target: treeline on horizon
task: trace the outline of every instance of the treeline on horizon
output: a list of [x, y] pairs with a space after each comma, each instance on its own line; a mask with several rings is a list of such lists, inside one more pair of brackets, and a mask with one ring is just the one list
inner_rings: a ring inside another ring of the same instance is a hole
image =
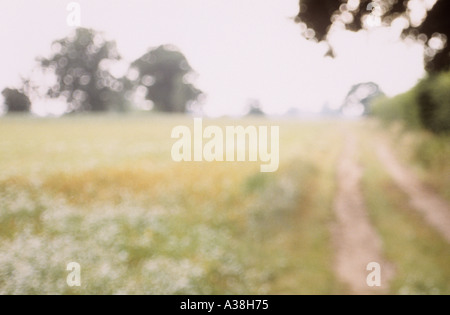
[[[163, 45], [150, 49], [144, 54], [129, 65], [129, 69], [123, 77], [115, 77], [111, 72], [111, 65], [122, 59], [114, 41], [107, 41], [101, 33], [92, 29], [82, 28], [77, 28], [73, 33], [66, 37], [53, 42], [49, 58], [40, 57], [36, 58], [37, 66], [33, 71], [38, 72], [43, 76], [54, 76], [54, 83], [46, 87], [41, 81], [31, 77], [23, 78], [20, 88], [5, 87], [2, 91], [3, 98], [8, 112], [30, 112], [32, 104], [31, 99], [38, 97], [45, 97], [63, 100], [62, 104], [68, 104], [65, 113], [86, 112], [125, 111], [132, 109], [138, 97], [146, 110], [152, 108], [158, 111], [176, 113], [183, 113], [201, 106], [202, 92], [192, 83], [195, 72], [184, 55], [175, 47], [171, 45]], [[41, 93], [44, 88], [46, 93]]]
[[[38, 57], [36, 70], [45, 75], [52, 75], [55, 83], [45, 87], [39, 80], [31, 78], [23, 78], [20, 88], [3, 88], [2, 93], [8, 112], [29, 112], [32, 105], [30, 99], [41, 97], [44, 87], [46, 97], [62, 100], [61, 104], [67, 104], [64, 114], [87, 112], [105, 112], [110, 111], [123, 112], [135, 109], [139, 99], [141, 104], [140, 109], [171, 113], [182, 113], [201, 110], [204, 93], [194, 85], [192, 78], [195, 74], [186, 57], [173, 45], [163, 45], [151, 49], [130, 64], [125, 76], [115, 77], [111, 72], [111, 65], [122, 59], [114, 41], [106, 41], [102, 33], [91, 29], [79, 28], [67, 37], [54, 41], [48, 58]], [[364, 107], [363, 114], [371, 114], [387, 122], [402, 121], [410, 128], [423, 128], [437, 134], [448, 133], [450, 129], [450, 72], [444, 67], [439, 71], [429, 71], [427, 77], [421, 80], [418, 85], [406, 93], [387, 99], [376, 84], [372, 82], [358, 84], [352, 87], [338, 112], [327, 112], [325, 106], [323, 115], [342, 113], [345, 108], [358, 104]], [[258, 100], [252, 100], [249, 104], [249, 114], [264, 115]], [[369, 92], [363, 97], [355, 97], [360, 94], [361, 87]]]

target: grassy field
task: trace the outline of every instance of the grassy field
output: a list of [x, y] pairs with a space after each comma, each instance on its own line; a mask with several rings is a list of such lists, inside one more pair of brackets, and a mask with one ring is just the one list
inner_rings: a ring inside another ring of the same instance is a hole
[[[259, 173], [259, 163], [231, 162], [216, 163], [198, 162], [172, 162], [170, 151], [174, 140], [170, 138], [172, 128], [179, 124], [192, 126], [192, 119], [183, 117], [151, 116], [145, 117], [92, 116], [55, 119], [1, 118], [0, 126], [0, 294], [53, 294], [315, 294], [349, 293], [347, 287], [336, 278], [333, 269], [333, 253], [330, 226], [334, 221], [333, 202], [336, 190], [336, 164], [342, 148], [344, 129], [365, 130], [359, 123], [332, 121], [276, 121], [259, 119], [204, 121], [218, 125], [276, 124], [280, 126], [280, 169], [275, 173]], [[393, 286], [393, 293], [429, 292], [449, 293], [449, 246], [431, 231], [420, 229], [420, 217], [403, 209], [401, 193], [392, 190], [387, 199], [379, 198], [390, 187], [367, 149], [362, 153], [369, 172], [364, 181], [373, 221], [386, 243], [386, 253], [396, 264], [396, 269], [401, 271]], [[69, 287], [66, 283], [68, 262], [78, 262], [82, 269], [82, 287]], [[425, 255], [427, 261], [416, 266], [424, 271], [416, 276], [410, 265]], [[411, 256], [400, 256], [398, 249], [409, 244], [412, 249]], [[405, 288], [405, 281], [415, 281], [416, 277], [428, 279], [422, 283]], [[397, 226], [402, 236], [395, 235]]]

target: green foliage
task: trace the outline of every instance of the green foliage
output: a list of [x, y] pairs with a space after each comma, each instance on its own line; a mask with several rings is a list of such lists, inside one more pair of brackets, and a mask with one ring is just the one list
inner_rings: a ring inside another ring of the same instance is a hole
[[414, 158], [424, 167], [428, 169], [431, 168], [435, 168], [437, 173], [445, 168], [449, 168], [448, 163], [448, 158], [450, 155], [450, 142], [448, 137], [437, 137], [431, 138], [427, 137], [429, 138], [421, 139], [423, 141], [418, 141], [417, 146], [414, 151]]
[[450, 72], [430, 76], [423, 80], [415, 87], [409, 91], [393, 98], [382, 98], [376, 101], [373, 107], [373, 114], [378, 117], [387, 122], [398, 121], [403, 121], [406, 126], [413, 129], [422, 127], [437, 134], [449, 133], [450, 129]]
[[419, 109], [419, 113], [423, 124], [426, 128], [436, 133], [441, 133], [450, 131], [450, 73], [446, 73], [431, 77], [421, 82], [417, 88], [417, 97]]
[[245, 191], [249, 193], [259, 192], [264, 190], [270, 183], [273, 179], [270, 174], [264, 173], [256, 173], [255, 175], [249, 176], [245, 183], [244, 190]]
[[409, 91], [409, 92], [399, 95], [393, 98], [383, 97], [377, 99], [372, 107], [372, 114], [377, 117], [381, 118], [382, 121], [386, 122], [391, 123], [395, 121], [404, 121], [405, 125], [410, 128], [418, 128], [423, 126], [420, 121], [418, 107], [416, 103], [416, 95], [414, 91]]

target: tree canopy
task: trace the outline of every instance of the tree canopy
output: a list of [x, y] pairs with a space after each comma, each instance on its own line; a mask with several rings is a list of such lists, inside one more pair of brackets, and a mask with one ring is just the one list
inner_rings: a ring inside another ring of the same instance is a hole
[[111, 75], [108, 68], [112, 61], [120, 59], [115, 42], [111, 41], [106, 41], [100, 33], [90, 29], [78, 28], [73, 35], [67, 37], [56, 41], [52, 44], [53, 55], [48, 58], [42, 58], [38, 59], [43, 69], [51, 70], [56, 76], [57, 82], [48, 92], [49, 97], [57, 97], [64, 96], [67, 100], [70, 106], [69, 111], [104, 111], [108, 109], [117, 98], [117, 94], [123, 90], [123, 82]]
[[383, 94], [383, 93], [377, 84], [373, 82], [363, 82], [355, 85], [351, 87], [350, 91], [347, 93], [342, 109], [343, 112], [355, 110], [360, 110], [360, 114], [369, 114], [371, 102], [376, 98]]
[[[114, 76], [111, 72], [111, 67], [121, 59], [114, 41], [107, 41], [102, 34], [92, 29], [79, 28], [71, 35], [53, 42], [51, 56], [47, 58], [38, 58], [38, 71], [46, 77], [49, 73], [55, 76], [55, 84], [51, 83], [49, 88], [42, 85], [42, 81], [29, 78], [23, 80], [23, 90], [28, 94], [32, 94], [43, 89], [50, 98], [64, 98], [69, 105], [68, 112], [117, 110], [121, 111], [128, 109], [130, 100], [137, 95], [143, 96], [154, 104], [154, 110], [166, 112], [185, 112], [190, 109], [196, 110], [199, 105], [198, 98], [203, 93], [190, 82], [194, 72], [184, 55], [174, 47], [170, 45], [163, 45], [149, 51], [129, 65], [128, 75], [121, 77]], [[39, 91], [38, 96], [43, 94]]]
[[146, 99], [152, 101], [156, 110], [166, 112], [178, 112], [182, 113], [187, 111], [190, 103], [195, 103], [202, 92], [198, 89], [189, 81], [189, 76], [194, 72], [184, 55], [174, 47], [168, 45], [164, 45], [151, 50], [132, 63], [130, 71], [137, 71], [138, 75], [132, 79], [134, 85], [146, 88]]
[[29, 112], [31, 103], [29, 99], [24, 93], [16, 89], [6, 88], [2, 91], [2, 95], [4, 96], [4, 102], [7, 107], [9, 113], [10, 112]]
[[[418, 23], [412, 18], [410, 6], [408, 6], [411, 0], [300, 0], [300, 9], [295, 21], [305, 24], [305, 31], [304, 33], [307, 38], [315, 38], [320, 41], [326, 41], [332, 26], [344, 26], [347, 30], [356, 31], [363, 29], [367, 26], [367, 18], [372, 14], [376, 14], [380, 19], [382, 25], [391, 25], [393, 21], [398, 18], [402, 18], [406, 21], [402, 36], [411, 36], [423, 40], [427, 45], [425, 52], [426, 67], [428, 71], [433, 72], [450, 69], [450, 48], [447, 44], [447, 39], [450, 38], [450, 20], [448, 17], [450, 10], [450, 1], [446, 0], [438, 0], [434, 6], [428, 11], [423, 21]], [[334, 55], [331, 50], [329, 55]]]

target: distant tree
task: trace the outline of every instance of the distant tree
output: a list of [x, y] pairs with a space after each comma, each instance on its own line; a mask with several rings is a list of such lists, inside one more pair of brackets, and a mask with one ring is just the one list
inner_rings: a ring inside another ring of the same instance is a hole
[[174, 112], [185, 113], [189, 108], [189, 104], [197, 101], [202, 92], [189, 82], [189, 76], [193, 71], [186, 58], [183, 54], [171, 46], [165, 45], [152, 50], [148, 52], [132, 63], [130, 71], [137, 71], [137, 75], [131, 79], [135, 87], [145, 88], [146, 92], [146, 99], [152, 101], [156, 110], [163, 112]]
[[361, 113], [366, 115], [370, 113], [370, 107], [372, 100], [383, 94], [381, 90], [377, 84], [373, 82], [367, 82], [361, 83], [352, 86], [345, 99], [342, 109], [344, 111], [354, 108], [358, 107], [362, 107]]
[[249, 100], [248, 105], [248, 111], [247, 115], [250, 116], [264, 116], [265, 114], [261, 107], [260, 101], [256, 99], [251, 99], [253, 100]]
[[[307, 38], [315, 38], [320, 41], [327, 40], [327, 36], [332, 26], [340, 25], [344, 25], [346, 29], [353, 31], [357, 31], [365, 28], [365, 22], [371, 13], [379, 16], [381, 21], [385, 25], [390, 25], [397, 17], [403, 17], [409, 22], [403, 32], [403, 36], [412, 36], [427, 40], [427, 46], [425, 59], [427, 71], [436, 72], [450, 69], [450, 46], [446, 43], [450, 36], [450, 21], [449, 17], [450, 7], [450, 0], [438, 0], [428, 13], [424, 21], [419, 25], [415, 25], [412, 21], [408, 7], [410, 1], [406, 0], [362, 0], [358, 1], [342, 0], [300, 0], [300, 10], [295, 20], [305, 24], [306, 28], [304, 33]], [[327, 54], [333, 56], [332, 47]]]
[[30, 109], [31, 103], [27, 95], [26, 95], [21, 91], [17, 89], [5, 88], [2, 92], [2, 94], [4, 98], [4, 102], [7, 107], [9, 113], [10, 112], [28, 112]]
[[111, 41], [106, 41], [101, 34], [93, 30], [84, 28], [77, 28], [73, 35], [53, 42], [52, 48], [53, 54], [48, 58], [42, 58], [38, 59], [42, 68], [51, 71], [56, 75], [57, 81], [56, 85], [50, 88], [47, 95], [56, 98], [62, 96], [66, 98], [69, 105], [69, 111], [105, 111], [111, 108], [121, 106], [113, 103], [122, 102], [123, 97], [121, 97], [124, 86], [123, 80], [118, 79], [111, 75], [109, 71], [109, 67], [112, 62], [120, 59], [115, 42]]

